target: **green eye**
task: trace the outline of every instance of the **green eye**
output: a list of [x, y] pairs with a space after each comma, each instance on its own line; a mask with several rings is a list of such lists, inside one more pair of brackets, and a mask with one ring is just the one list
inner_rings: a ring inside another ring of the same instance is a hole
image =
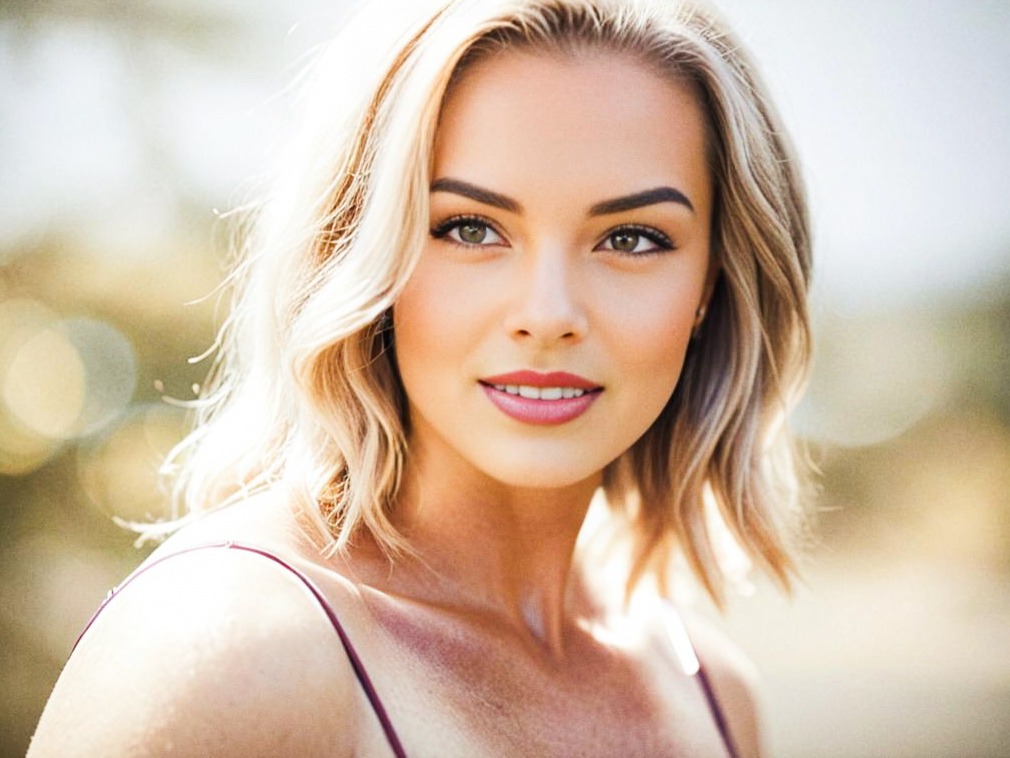
[[627, 231], [620, 231], [611, 235], [611, 245], [614, 250], [625, 252], [632, 252], [638, 246], [640, 235], [636, 233]]
[[456, 216], [443, 222], [431, 230], [432, 237], [446, 239], [459, 245], [474, 247], [486, 247], [508, 244], [490, 223], [474, 216]]
[[481, 244], [486, 238], [488, 234], [488, 226], [479, 223], [469, 222], [457, 227], [459, 236], [462, 241], [468, 244]]
[[643, 256], [655, 254], [675, 249], [673, 243], [669, 237], [658, 230], [651, 227], [640, 227], [636, 225], [625, 225], [610, 232], [597, 249], [615, 252], [626, 255]]

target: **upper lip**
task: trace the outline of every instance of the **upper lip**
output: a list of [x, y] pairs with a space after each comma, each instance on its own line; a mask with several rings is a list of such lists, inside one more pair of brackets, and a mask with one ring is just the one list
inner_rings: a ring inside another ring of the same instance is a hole
[[558, 387], [569, 387], [587, 390], [600, 389], [600, 385], [580, 376], [565, 372], [554, 372], [542, 373], [530, 370], [521, 370], [508, 373], [486, 377], [479, 381], [486, 384], [503, 385], [523, 385], [543, 388]]

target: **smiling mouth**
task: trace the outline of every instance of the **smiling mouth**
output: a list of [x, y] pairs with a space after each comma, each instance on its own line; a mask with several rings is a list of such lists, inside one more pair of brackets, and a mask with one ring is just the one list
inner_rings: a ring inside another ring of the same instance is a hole
[[[572, 384], [554, 384], [566, 378], [558, 375], [549, 379], [534, 376], [531, 381], [539, 381], [547, 386], [519, 383], [511, 384], [484, 380], [478, 381], [491, 403], [507, 416], [524, 423], [538, 425], [554, 425], [563, 424], [579, 417], [591, 407], [603, 391], [603, 387], [593, 385], [580, 377], [571, 377]], [[516, 381], [531, 380], [516, 375]], [[576, 382], [587, 386], [571, 386]]]
[[587, 389], [567, 386], [544, 387], [516, 384], [502, 384], [481, 382], [484, 386], [491, 387], [498, 391], [528, 399], [550, 401], [580, 397], [586, 394], [601, 392], [602, 388]]

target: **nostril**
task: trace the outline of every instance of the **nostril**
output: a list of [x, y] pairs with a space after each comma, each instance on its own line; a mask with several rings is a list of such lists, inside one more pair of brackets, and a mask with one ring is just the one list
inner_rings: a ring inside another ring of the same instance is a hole
[[[573, 331], [568, 331], [559, 335], [559, 339], [572, 339], [576, 337], [576, 333]], [[533, 337], [532, 333], [526, 329], [516, 329], [516, 334], [521, 337]]]

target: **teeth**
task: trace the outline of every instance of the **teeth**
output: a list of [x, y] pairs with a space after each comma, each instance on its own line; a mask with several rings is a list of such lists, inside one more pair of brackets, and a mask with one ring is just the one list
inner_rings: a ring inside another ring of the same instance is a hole
[[565, 387], [535, 387], [524, 385], [506, 385], [494, 384], [494, 388], [512, 395], [517, 395], [528, 399], [551, 400], [579, 397], [585, 394], [585, 390], [579, 388]]

